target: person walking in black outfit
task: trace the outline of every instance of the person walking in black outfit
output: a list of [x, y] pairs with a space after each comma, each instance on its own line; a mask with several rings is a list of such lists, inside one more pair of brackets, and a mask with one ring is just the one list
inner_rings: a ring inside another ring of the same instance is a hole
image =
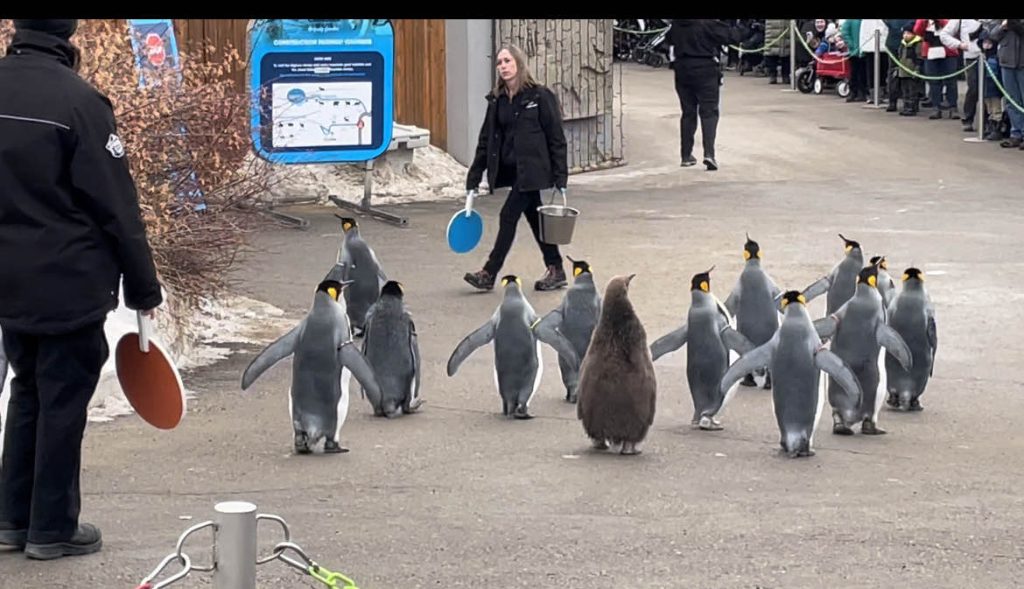
[[28, 558], [49, 559], [93, 553], [101, 549], [101, 531], [91, 524], [79, 524], [81, 447], [88, 407], [109, 352], [104, 329], [107, 313], [116, 308], [121, 277], [127, 306], [151, 316], [163, 300], [124, 147], [119, 138], [110, 101], [76, 74], [80, 54], [69, 40], [77, 27], [77, 20], [15, 20], [15, 35], [0, 65], [0, 315], [4, 346], [13, 374], [0, 475], [0, 547], [23, 549]]
[[699, 113], [703, 144], [704, 164], [708, 171], [718, 170], [718, 165], [715, 156], [715, 140], [718, 121], [721, 78], [719, 56], [723, 45], [740, 43], [753, 33], [749, 27], [732, 25], [717, 19], [673, 19], [669, 33], [670, 59], [674, 71], [675, 87], [681, 106], [681, 166], [695, 166], [696, 160], [693, 155], [694, 139], [697, 128], [697, 119]]
[[542, 205], [540, 191], [553, 187], [564, 191], [567, 181], [567, 145], [563, 130], [560, 106], [553, 92], [534, 80], [528, 69], [526, 58], [521, 49], [513, 45], [505, 45], [497, 55], [498, 78], [494, 89], [486, 96], [488, 106], [481, 129], [474, 159], [468, 171], [466, 185], [467, 190], [476, 190], [486, 169], [490, 194], [497, 188], [511, 186], [500, 213], [499, 228], [495, 244], [483, 269], [465, 275], [464, 280], [480, 290], [491, 290], [514, 240], [520, 216], [525, 215], [543, 255], [546, 272], [535, 284], [535, 290], [553, 290], [567, 285], [562, 257], [556, 245], [543, 243], [539, 238], [540, 221], [537, 209]]

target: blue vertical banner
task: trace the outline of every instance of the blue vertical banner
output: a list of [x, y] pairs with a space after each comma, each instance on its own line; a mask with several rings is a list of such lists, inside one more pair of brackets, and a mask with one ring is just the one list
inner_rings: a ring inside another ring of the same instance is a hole
[[251, 129], [254, 151], [262, 158], [277, 163], [361, 162], [374, 159], [386, 151], [393, 132], [394, 31], [388, 19], [351, 19], [329, 20], [301, 19], [255, 20], [249, 32], [250, 53]]
[[[175, 72], [174, 83], [180, 86], [182, 82], [180, 57], [176, 41], [172, 19], [128, 19], [131, 43], [139, 76], [139, 88], [158, 86], [165, 78], [168, 70]], [[185, 169], [169, 169], [168, 174], [171, 182], [178, 186], [176, 193], [179, 202], [189, 201], [194, 211], [202, 211], [206, 209], [205, 197], [191, 162], [191, 153], [186, 153], [181, 156], [188, 164]], [[187, 136], [187, 129], [183, 121], [173, 121], [180, 136]]]

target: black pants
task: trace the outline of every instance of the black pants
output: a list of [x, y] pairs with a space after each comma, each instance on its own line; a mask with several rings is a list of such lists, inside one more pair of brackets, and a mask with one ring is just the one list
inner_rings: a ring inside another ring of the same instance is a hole
[[719, 113], [720, 77], [719, 64], [712, 59], [704, 58], [679, 58], [675, 67], [675, 88], [680, 101], [682, 113], [680, 121], [681, 147], [681, 158], [685, 159], [693, 156], [694, 139], [697, 128], [697, 119], [699, 114], [703, 145], [703, 153], [705, 157], [715, 158], [715, 142]]
[[919, 100], [922, 94], [924, 85], [922, 80], [908, 76], [898, 78], [898, 83], [904, 102], [904, 110], [918, 112], [919, 108]]
[[767, 74], [770, 79], [778, 79], [777, 70], [781, 65], [781, 70], [783, 79], [790, 79], [790, 56], [788, 55], [783, 56], [777, 55], [765, 55], [764, 60]]
[[68, 541], [77, 529], [80, 506], [79, 482], [81, 449], [89, 402], [95, 391], [102, 367], [110, 354], [103, 328], [105, 320], [67, 334], [52, 336], [39, 336], [4, 330], [3, 342], [14, 376], [12, 382], [0, 477], [0, 529], [28, 529], [28, 542], [41, 544]]
[[[969, 123], [973, 125], [977, 114], [978, 88], [978, 79], [976, 70], [972, 69], [966, 72], [967, 92], [964, 99], [963, 114], [963, 120], [965, 124]], [[978, 61], [976, 57], [975, 59], [967, 59], [965, 65], [969, 65]], [[984, 67], [984, 64], [979, 64], [974, 67]]]
[[850, 95], [851, 101], [858, 100], [864, 100], [868, 95], [867, 66], [864, 56], [849, 57], [850, 67], [850, 83], [851, 93]]
[[562, 267], [562, 259], [557, 245], [543, 243], [540, 239], [540, 221], [537, 209], [542, 203], [539, 191], [520, 191], [514, 184], [506, 199], [499, 216], [499, 228], [495, 243], [484, 269], [494, 277], [499, 272], [514, 241], [520, 216], [525, 215], [530, 226], [535, 239], [540, 248], [543, 255], [545, 266]]

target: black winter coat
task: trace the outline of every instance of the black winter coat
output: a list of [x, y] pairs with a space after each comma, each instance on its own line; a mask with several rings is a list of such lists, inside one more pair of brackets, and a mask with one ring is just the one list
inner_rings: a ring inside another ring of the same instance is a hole
[[[565, 188], [567, 181], [567, 144], [562, 126], [561, 109], [556, 97], [548, 88], [541, 86], [520, 89], [521, 98], [514, 101], [516, 122], [514, 141], [517, 185], [520, 191], [544, 190], [551, 187]], [[467, 190], [476, 190], [486, 169], [490, 194], [497, 188], [500, 154], [503, 140], [501, 126], [497, 119], [497, 98], [490, 92], [486, 97], [488, 106], [480, 132], [474, 159], [468, 171], [466, 186]]]
[[162, 296], [123, 145], [118, 137], [111, 102], [72, 70], [73, 47], [65, 40], [38, 31], [18, 30], [5, 58], [0, 59], [0, 327], [32, 334], [61, 334], [101, 320], [118, 305], [118, 284], [123, 273], [125, 301], [129, 309], [146, 310], [160, 305]]

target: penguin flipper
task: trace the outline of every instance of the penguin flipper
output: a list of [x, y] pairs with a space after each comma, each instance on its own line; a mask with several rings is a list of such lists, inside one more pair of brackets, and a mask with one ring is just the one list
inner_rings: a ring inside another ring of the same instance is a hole
[[725, 307], [731, 315], [735, 315], [737, 307], [738, 307], [741, 295], [741, 287], [739, 281], [738, 281], [731, 293], [726, 299], [724, 303]]
[[2, 340], [3, 340], [2, 330], [0, 330], [0, 392], [2, 392], [4, 388], [8, 366], [8, 361], [5, 352], [4, 352]]
[[814, 360], [815, 366], [835, 380], [851, 399], [851, 405], [858, 405], [863, 394], [858, 380], [846, 362], [836, 354], [825, 348], [821, 348], [815, 353]]
[[338, 350], [339, 364], [348, 369], [360, 384], [371, 405], [376, 409], [380, 407], [382, 396], [372, 368], [363, 355], [355, 345], [353, 341], [349, 340], [341, 345]]
[[463, 338], [452, 353], [447, 364], [447, 373], [449, 377], [454, 375], [461, 363], [478, 348], [488, 343], [494, 338], [495, 330], [495, 325], [493, 319], [487, 322]]
[[420, 356], [418, 344], [418, 338], [414, 324], [410, 318], [410, 340], [409, 342], [412, 360], [413, 370], [413, 374], [412, 389], [410, 393], [410, 399], [408, 403], [410, 410], [415, 410], [422, 402], [419, 396], [420, 384]]
[[754, 344], [745, 336], [730, 326], [726, 326], [721, 331], [722, 340], [726, 347], [737, 352], [742, 355], [748, 353], [754, 349]]
[[685, 322], [681, 327], [659, 338], [651, 344], [651, 348], [652, 362], [664, 355], [675, 351], [682, 347], [686, 342], [688, 334], [688, 326]]
[[282, 359], [292, 354], [305, 322], [304, 321], [266, 347], [249, 365], [243, 372], [241, 386], [242, 390], [246, 390], [262, 373]]
[[813, 321], [813, 325], [816, 332], [820, 339], [825, 340], [834, 336], [839, 324], [839, 319], [833, 314]]
[[719, 388], [720, 392], [724, 397], [732, 386], [741, 378], [758, 370], [767, 367], [771, 362], [778, 344], [777, 334], [767, 342], [743, 355], [731, 365], [723, 376]]
[[545, 327], [542, 320], [534, 327], [534, 332], [539, 340], [553, 348], [558, 354], [562, 358], [575, 370], [579, 370], [581, 360], [579, 356], [569, 340], [563, 336], [560, 332], [552, 328], [550, 323]]
[[[929, 309], [927, 323], [927, 337], [932, 353], [932, 362], [930, 368], [929, 376], [932, 376], [935, 362], [935, 357], [937, 349], [937, 328], [934, 313], [931, 309]], [[0, 376], [0, 382], [2, 382], [2, 376]]]
[[813, 283], [807, 286], [802, 292], [807, 303], [819, 296], [826, 293], [830, 288], [832, 281], [832, 275], [831, 274], [822, 277]]
[[891, 355], [900, 363], [904, 370], [910, 370], [913, 364], [913, 359], [909, 348], [899, 333], [884, 323], [879, 322], [875, 333], [877, 342]]

